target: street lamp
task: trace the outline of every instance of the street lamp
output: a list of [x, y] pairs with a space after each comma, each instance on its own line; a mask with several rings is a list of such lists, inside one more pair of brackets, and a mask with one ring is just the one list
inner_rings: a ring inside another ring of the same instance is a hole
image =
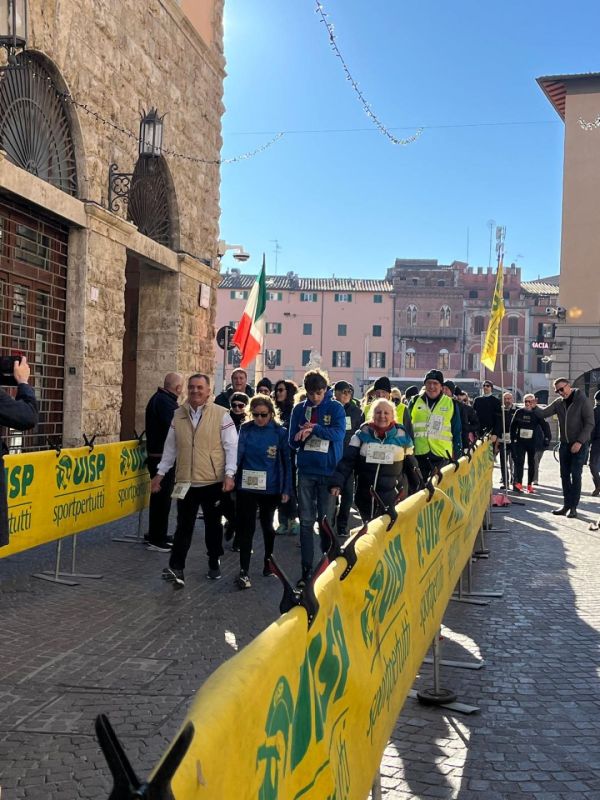
[[220, 260], [228, 250], [234, 250], [233, 257], [236, 261], [243, 262], [247, 261], [250, 257], [250, 253], [246, 252], [243, 246], [238, 244], [230, 244], [223, 240], [219, 240], [217, 244], [217, 256]]
[[163, 129], [163, 124], [164, 116], [160, 117], [156, 108], [151, 108], [148, 113], [143, 112], [141, 116], [139, 142], [139, 156], [160, 156], [162, 151]]
[[4, 48], [7, 52], [9, 66], [16, 66], [16, 51], [25, 48], [27, 43], [27, 4], [26, 0], [0, 0], [0, 47]]

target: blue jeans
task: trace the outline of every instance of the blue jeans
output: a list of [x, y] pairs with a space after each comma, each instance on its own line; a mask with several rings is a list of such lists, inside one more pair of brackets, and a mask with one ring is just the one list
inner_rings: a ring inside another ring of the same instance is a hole
[[589, 443], [584, 444], [581, 448], [578, 453], [571, 453], [571, 444], [561, 442], [559, 451], [560, 471], [564, 501], [564, 507], [571, 509], [576, 509], [580, 499], [583, 467], [586, 462], [589, 448]]
[[330, 494], [328, 486], [328, 476], [303, 475], [298, 473], [297, 493], [300, 523], [300, 541], [302, 566], [303, 570], [312, 569], [314, 554], [314, 522], [319, 521], [321, 549], [325, 553], [328, 547], [328, 542], [324, 537], [320, 527], [320, 522], [325, 515], [333, 528], [335, 509], [335, 498]]

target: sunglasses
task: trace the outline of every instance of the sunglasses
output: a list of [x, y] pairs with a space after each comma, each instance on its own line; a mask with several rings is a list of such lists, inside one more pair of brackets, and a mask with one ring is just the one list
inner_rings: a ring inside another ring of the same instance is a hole
[[278, 393], [287, 391], [285, 387], [280, 387], [275, 390], [277, 394]]
[[252, 416], [255, 418], [265, 418], [269, 417], [270, 413], [268, 412], [252, 412]]
[[243, 403], [235, 402], [231, 404], [232, 409], [233, 408], [241, 408], [241, 409], [245, 408], [245, 404]]
[[492, 388], [494, 387], [490, 384], [483, 384], [483, 387], [486, 388]]

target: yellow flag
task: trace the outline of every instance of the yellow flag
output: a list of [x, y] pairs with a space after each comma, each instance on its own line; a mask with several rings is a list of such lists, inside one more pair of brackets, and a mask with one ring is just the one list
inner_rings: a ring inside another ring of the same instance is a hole
[[490, 317], [482, 353], [481, 358], [481, 363], [491, 371], [494, 371], [497, 354], [500, 329], [501, 323], [505, 313], [503, 293], [503, 264], [501, 260], [498, 265], [497, 276]]

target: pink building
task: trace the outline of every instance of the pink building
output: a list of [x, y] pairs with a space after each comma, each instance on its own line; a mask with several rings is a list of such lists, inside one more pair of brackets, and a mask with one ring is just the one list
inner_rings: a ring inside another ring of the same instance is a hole
[[[265, 349], [265, 375], [273, 380], [284, 376], [300, 382], [305, 371], [312, 366], [322, 366], [332, 381], [346, 379], [358, 388], [368, 377], [392, 374], [393, 308], [392, 286], [387, 281], [375, 280], [323, 278], [301, 278], [291, 272], [284, 276], [268, 276]], [[229, 273], [224, 275], [218, 289], [217, 328], [225, 324], [237, 325], [256, 276], [244, 274], [233, 268]], [[215, 385], [220, 386], [223, 380], [223, 352], [215, 348]], [[231, 352], [228, 359], [227, 378], [236, 361], [236, 353]], [[253, 378], [253, 366], [249, 373]]]

